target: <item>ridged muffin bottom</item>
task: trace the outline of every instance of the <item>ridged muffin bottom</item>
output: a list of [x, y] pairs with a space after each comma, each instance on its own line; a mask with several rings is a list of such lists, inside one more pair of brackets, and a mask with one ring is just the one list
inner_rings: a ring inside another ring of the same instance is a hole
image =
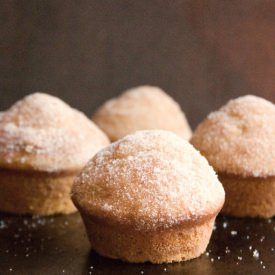
[[70, 198], [70, 192], [75, 174], [58, 174], [42, 172], [32, 172], [14, 171], [6, 169], [0, 169], [0, 211], [17, 214], [28, 214], [47, 215], [63, 213], [64, 214], [69, 214], [77, 211]]
[[150, 262], [159, 264], [164, 263], [179, 262], [185, 260], [189, 260], [198, 257], [203, 253], [204, 253], [208, 244], [212, 233], [215, 217], [207, 220], [200, 224], [195, 224], [187, 226], [185, 224], [172, 227], [168, 229], [149, 231], [143, 231], [103, 224], [96, 222], [86, 214], [82, 213], [83, 220], [86, 226], [87, 233], [92, 247], [99, 255], [134, 263]]
[[222, 213], [233, 216], [240, 217], [255, 217], [270, 218], [275, 215], [275, 177], [258, 178], [254, 177], [244, 177], [227, 174], [219, 174], [219, 178], [222, 183], [225, 190], [226, 196], [224, 207], [222, 209]]

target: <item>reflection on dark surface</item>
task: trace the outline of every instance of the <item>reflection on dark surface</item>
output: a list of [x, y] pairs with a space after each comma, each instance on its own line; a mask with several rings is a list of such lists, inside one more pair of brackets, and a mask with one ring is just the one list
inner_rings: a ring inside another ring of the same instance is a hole
[[172, 264], [154, 265], [149, 263], [141, 264], [131, 264], [102, 257], [91, 251], [80, 216], [76, 214], [68, 216], [42, 217], [36, 217], [16, 216], [0, 214], [0, 274], [101, 274], [196, 274], [200, 275], [217, 274], [273, 274], [275, 267], [275, 220], [245, 219], [228, 218], [223, 216], [217, 217], [216, 228], [213, 232], [212, 238], [206, 252], [199, 258], [186, 262]]
[[197, 259], [183, 263], [166, 264], [160, 265], [156, 265], [148, 263], [140, 264], [135, 264], [125, 263], [121, 261], [109, 259], [102, 257], [95, 253], [96, 252], [91, 251], [88, 257], [87, 261], [87, 265], [84, 270], [90, 270], [93, 272], [91, 274], [104, 274], [123, 274], [167, 274], [168, 272], [174, 274], [185, 274], [185, 272], [191, 274], [213, 274], [213, 268], [211, 263], [207, 257], [203, 256]]

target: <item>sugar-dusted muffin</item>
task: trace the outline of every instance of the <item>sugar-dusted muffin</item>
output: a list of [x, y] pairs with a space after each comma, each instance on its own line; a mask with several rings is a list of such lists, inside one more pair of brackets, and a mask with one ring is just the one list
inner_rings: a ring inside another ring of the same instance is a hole
[[198, 127], [194, 133], [191, 142], [208, 160], [218, 174], [220, 180], [223, 184], [226, 194], [226, 199], [224, 207], [222, 210], [223, 213], [239, 217], [272, 217], [275, 213], [275, 144], [274, 140], [275, 136], [275, 105], [268, 101], [259, 97], [248, 95], [230, 101], [219, 110], [210, 114]]
[[24, 98], [16, 103], [8, 110], [0, 113], [0, 211], [21, 214], [37, 214], [46, 215], [58, 213], [70, 213], [76, 210], [70, 198], [70, 193], [73, 180], [90, 158], [99, 150], [109, 144], [108, 138], [83, 114], [69, 106], [56, 97], [40, 93], [35, 93]]
[[107, 134], [111, 141], [118, 140], [126, 135], [139, 130], [154, 130], [152, 129], [168, 130], [176, 133], [185, 139], [189, 140], [191, 136], [191, 130], [186, 118], [178, 103], [176, 102], [160, 88], [151, 86], [139, 86], [126, 91], [118, 97], [109, 100], [98, 109], [92, 118], [93, 121]]
[[131, 262], [138, 262], [167, 263], [191, 259], [199, 256], [205, 251], [211, 235], [215, 218], [224, 203], [224, 191], [214, 171], [205, 158], [186, 141], [172, 132], [157, 130], [140, 131], [129, 135], [105, 148], [95, 155], [75, 180], [72, 190], [72, 198], [84, 221], [92, 248], [100, 254], [109, 257]]

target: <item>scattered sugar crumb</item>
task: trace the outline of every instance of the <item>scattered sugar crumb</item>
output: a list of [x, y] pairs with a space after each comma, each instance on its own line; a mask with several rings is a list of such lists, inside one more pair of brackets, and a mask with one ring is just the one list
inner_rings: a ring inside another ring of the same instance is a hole
[[223, 228], [227, 228], [228, 224], [227, 222], [223, 222]]
[[226, 246], [225, 251], [226, 254], [229, 254], [230, 252], [230, 250], [228, 246]]
[[2, 220], [0, 220], [0, 229], [3, 229], [7, 227], [6, 223]]
[[260, 238], [260, 242], [263, 242], [265, 238], [265, 236], [263, 236]]
[[259, 254], [258, 250], [255, 249], [253, 252], [253, 257], [258, 259], [259, 258]]

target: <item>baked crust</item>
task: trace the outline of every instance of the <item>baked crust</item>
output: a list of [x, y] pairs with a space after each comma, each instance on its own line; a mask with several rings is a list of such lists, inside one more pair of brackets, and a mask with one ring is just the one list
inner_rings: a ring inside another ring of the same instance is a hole
[[224, 203], [224, 191], [214, 171], [203, 157], [186, 141], [172, 132], [152, 130], [153, 131], [140, 131], [125, 137], [102, 150], [90, 161], [76, 179], [72, 189], [72, 199], [82, 216], [93, 248], [102, 255], [134, 262], [150, 261], [154, 263], [168, 262], [184, 260], [199, 256], [205, 249], [210, 237], [214, 220]]
[[109, 142], [105, 134], [96, 127], [85, 115], [69, 106], [58, 98], [45, 94], [39, 93], [35, 93], [24, 98], [16, 103], [8, 110], [0, 113], [0, 167], [22, 170], [28, 170], [54, 172], [63, 171], [75, 171], [81, 169], [92, 156], [99, 150], [106, 146]]
[[72, 198], [78, 208], [84, 209], [91, 215], [122, 224], [129, 224], [136, 228], [149, 229], [162, 228], [171, 226], [175, 224], [184, 222], [188, 223], [216, 215], [222, 207], [224, 200], [224, 191], [214, 171], [203, 157], [187, 141], [168, 131], [154, 130], [150, 131], [140, 131], [125, 137], [102, 150], [89, 162], [76, 179], [72, 191]]
[[223, 184], [226, 194], [226, 198], [224, 206], [221, 211], [225, 214], [230, 215], [238, 217], [253, 217], [272, 218], [275, 214], [275, 177], [258, 178], [252, 177], [247, 177], [245, 178], [234, 175], [226, 174], [219, 174], [219, 179]]
[[5, 112], [0, 112], [0, 211], [22, 214], [37, 214], [46, 215], [58, 213], [68, 214], [77, 211], [70, 200], [70, 192], [74, 177], [93, 155], [109, 143], [108, 138], [83, 114], [69, 106], [57, 98], [46, 94], [37, 93], [24, 97]]
[[275, 176], [275, 144], [274, 140], [275, 132], [275, 105], [264, 99], [254, 96], [248, 95], [230, 101], [219, 110], [210, 114], [196, 129], [192, 137], [191, 142], [207, 159], [217, 172], [237, 175], [243, 177], [262, 177]]
[[118, 97], [109, 100], [100, 107], [95, 113], [92, 119], [109, 137], [113, 141], [117, 140], [133, 132], [140, 130], [160, 129], [172, 131], [186, 139], [189, 140], [192, 134], [191, 129], [185, 116], [178, 103], [176, 102], [160, 88], [151, 86], [140, 86], [126, 91]]

